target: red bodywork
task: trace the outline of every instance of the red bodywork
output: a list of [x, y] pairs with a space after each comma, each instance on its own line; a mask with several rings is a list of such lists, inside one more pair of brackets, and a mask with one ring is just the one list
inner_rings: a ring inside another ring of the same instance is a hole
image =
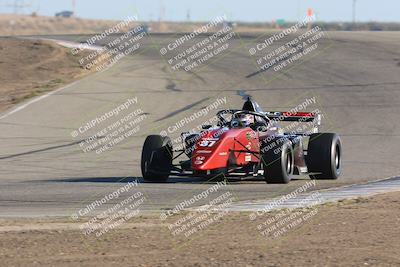
[[259, 134], [250, 128], [234, 129], [221, 128], [205, 132], [197, 142], [191, 158], [191, 166], [194, 171], [204, 171], [225, 168], [229, 166], [237, 166], [237, 167], [259, 162], [259, 158], [249, 151], [253, 152], [257, 155], [260, 150]]

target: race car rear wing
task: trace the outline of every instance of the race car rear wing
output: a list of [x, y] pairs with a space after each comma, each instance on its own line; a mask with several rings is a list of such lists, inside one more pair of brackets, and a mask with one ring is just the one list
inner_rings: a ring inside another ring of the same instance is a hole
[[291, 111], [284, 112], [272, 111], [268, 111], [263, 113], [271, 120], [278, 122], [283, 121], [290, 122], [312, 122], [314, 127], [313, 132], [317, 134], [319, 130], [319, 126], [321, 125], [321, 114], [318, 112], [289, 112]]

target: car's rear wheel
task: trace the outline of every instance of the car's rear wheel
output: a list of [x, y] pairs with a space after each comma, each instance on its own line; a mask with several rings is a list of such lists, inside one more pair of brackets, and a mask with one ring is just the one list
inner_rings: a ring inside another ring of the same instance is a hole
[[172, 166], [172, 162], [173, 154], [172, 145], [171, 141], [169, 137], [165, 137], [158, 135], [151, 135], [146, 138], [144, 143], [142, 152], [141, 161], [141, 167], [142, 175], [145, 181], [156, 182], [164, 182], [168, 179]]
[[267, 143], [267, 145], [263, 147], [262, 152], [262, 163], [264, 171], [264, 178], [267, 183], [275, 183], [284, 184], [289, 183], [293, 174], [294, 166], [294, 154], [292, 145], [291, 141], [283, 137], [279, 137], [274, 139]]
[[310, 137], [306, 158], [308, 171], [311, 173], [318, 173], [316, 174], [311, 174], [309, 178], [316, 179], [336, 179], [340, 176], [341, 172], [341, 166], [342, 150], [340, 137], [334, 133], [319, 133], [313, 134]]

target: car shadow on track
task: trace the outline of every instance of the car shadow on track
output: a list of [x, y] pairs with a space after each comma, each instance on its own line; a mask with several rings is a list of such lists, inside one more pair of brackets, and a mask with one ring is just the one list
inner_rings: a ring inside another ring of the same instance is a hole
[[[56, 179], [44, 180], [44, 182], [52, 182], [83, 183], [121, 183], [136, 182], [150, 184], [173, 184], [177, 183], [188, 184], [216, 184], [218, 181], [210, 180], [204, 177], [171, 177], [165, 182], [152, 182], [146, 181], [141, 177], [126, 177], [119, 176], [115, 177], [84, 177], [64, 178]], [[228, 177], [227, 181], [230, 185], [235, 184], [260, 183], [265, 183], [264, 178], [258, 178], [250, 177], [242, 178], [233, 177], [235, 178]], [[298, 178], [293, 178], [291, 181], [302, 180], [304, 179]]]

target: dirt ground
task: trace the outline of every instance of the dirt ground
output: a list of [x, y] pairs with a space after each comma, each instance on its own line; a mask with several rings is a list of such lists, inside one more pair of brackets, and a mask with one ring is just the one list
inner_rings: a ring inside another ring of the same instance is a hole
[[0, 90], [0, 112], [26, 99], [54, 89], [70, 82], [90, 72], [83, 69], [79, 64], [79, 60], [83, 55], [73, 56], [71, 50], [46, 41], [24, 40], [20, 39], [2, 38], [0, 41], [0, 79], [1, 83]]
[[85, 236], [79, 229], [80, 224], [64, 218], [50, 219], [0, 219], [0, 259], [3, 266], [109, 266], [113, 265], [118, 266], [400, 266], [400, 240], [400, 192], [380, 195], [365, 199], [358, 199], [323, 205], [309, 210], [314, 212], [314, 216], [274, 239], [262, 235], [256, 226], [277, 215], [277, 212], [259, 216], [253, 221], [249, 221], [249, 214], [241, 213], [229, 213], [214, 223], [189, 237], [173, 236], [168, 228], [169, 222], [162, 221], [156, 216], [147, 216], [134, 219], [98, 237], [94, 235]]

